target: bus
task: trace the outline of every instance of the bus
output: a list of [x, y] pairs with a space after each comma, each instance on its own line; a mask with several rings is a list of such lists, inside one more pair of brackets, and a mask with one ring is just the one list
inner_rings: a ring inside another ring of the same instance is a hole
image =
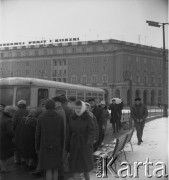
[[31, 108], [37, 107], [39, 106], [42, 99], [50, 99], [56, 96], [62, 95], [64, 94], [67, 98], [72, 97], [74, 97], [83, 101], [87, 101], [90, 97], [94, 98], [99, 102], [105, 99], [105, 92], [103, 89], [99, 88], [85, 86], [66, 83], [53, 81], [34, 78], [16, 77], [9, 77], [7, 78], [1, 78], [0, 81], [0, 103], [7, 105], [16, 107], [19, 100], [24, 100], [27, 102], [27, 106]]

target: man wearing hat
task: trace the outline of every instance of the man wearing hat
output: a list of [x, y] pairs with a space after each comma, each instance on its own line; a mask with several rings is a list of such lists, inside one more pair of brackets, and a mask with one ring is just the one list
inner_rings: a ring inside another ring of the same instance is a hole
[[137, 133], [138, 143], [139, 146], [143, 141], [142, 138], [144, 126], [145, 125], [145, 121], [148, 115], [148, 111], [146, 106], [145, 105], [141, 103], [141, 98], [137, 97], [139, 98], [135, 98], [135, 105], [132, 107], [131, 112], [132, 119], [134, 120]]

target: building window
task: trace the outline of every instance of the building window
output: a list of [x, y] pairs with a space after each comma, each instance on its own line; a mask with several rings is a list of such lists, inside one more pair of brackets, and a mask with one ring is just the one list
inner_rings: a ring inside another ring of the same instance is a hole
[[106, 68], [107, 67], [103, 66], [103, 70], [105, 73], [106, 69]]
[[21, 53], [19, 52], [17, 52], [17, 57], [20, 57]]
[[19, 77], [20, 74], [19, 70], [17, 70], [17, 74]]
[[4, 53], [1, 53], [1, 58], [3, 58], [4, 57]]
[[92, 68], [92, 72], [95, 73], [96, 71], [96, 67], [94, 65]]
[[66, 60], [64, 60], [64, 64], [66, 67]]
[[161, 78], [160, 76], [158, 80], [159, 84], [161, 84]]
[[86, 76], [82, 76], [82, 84], [87, 84], [87, 77]]
[[147, 83], [147, 77], [145, 75], [144, 79], [144, 83]]
[[61, 82], [61, 78], [56, 78], [56, 81]]
[[76, 53], [76, 48], [74, 48], [76, 47], [72, 48], [72, 53]]
[[108, 78], [107, 75], [103, 75], [102, 78], [102, 83], [107, 83], [108, 82]]
[[154, 60], [152, 58], [151, 63], [154, 64]]
[[35, 56], [38, 56], [39, 55], [38, 51], [35, 51]]
[[63, 65], [62, 64], [62, 61], [60, 59], [59, 61], [59, 66]]
[[136, 76], [136, 82], [139, 83], [140, 81], [140, 77], [138, 76]]
[[66, 49], [64, 47], [63, 52], [63, 54], [66, 54]]
[[24, 52], [26, 53], [26, 56], [29, 56], [29, 51]]
[[54, 60], [54, 65], [57, 66], [58, 65], [58, 61], [56, 60]]
[[151, 83], [154, 83], [154, 77], [151, 77]]
[[98, 76], [94, 75], [92, 77], [92, 83], [95, 84], [97, 83], [97, 77]]
[[47, 55], [47, 49], [44, 50], [44, 55]]
[[12, 52], [8, 52], [8, 57], [12, 57]]
[[29, 61], [27, 61], [26, 64], [26, 66], [29, 66]]
[[66, 74], [66, 69], [64, 69], [64, 74]]
[[71, 83], [76, 84], [77, 82], [77, 77], [76, 76], [72, 76], [71, 79]]
[[86, 52], [86, 48], [84, 46], [82, 49], [83, 54], [84, 53]]
[[26, 70], [26, 76], [29, 76], [29, 72], [30, 71]]
[[144, 62], [146, 65], [147, 62], [146, 58], [144, 58]]
[[63, 77], [62, 82], [66, 82], [66, 78], [64, 78]]

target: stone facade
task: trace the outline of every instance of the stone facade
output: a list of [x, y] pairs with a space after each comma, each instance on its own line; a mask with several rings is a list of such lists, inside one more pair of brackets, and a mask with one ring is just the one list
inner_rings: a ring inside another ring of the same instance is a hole
[[1, 48], [0, 53], [1, 62], [0, 63], [0, 77], [15, 77], [19, 76], [24, 77], [32, 77], [64, 82], [100, 87], [106, 90], [108, 100], [114, 97], [118, 97], [122, 98], [125, 104], [129, 104], [129, 97], [130, 95], [129, 84], [123, 72], [130, 72], [132, 83], [132, 102], [137, 95], [142, 98], [144, 103], [151, 105], [156, 105], [162, 102], [162, 49], [114, 40], [105, 40], [101, 41], [75, 42], [70, 43], [29, 46], [11, 47]]

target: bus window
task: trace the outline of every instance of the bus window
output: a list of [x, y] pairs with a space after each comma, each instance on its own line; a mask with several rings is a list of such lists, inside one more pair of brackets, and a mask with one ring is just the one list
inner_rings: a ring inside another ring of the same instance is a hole
[[30, 104], [30, 96], [31, 92], [29, 87], [18, 87], [16, 93], [16, 98], [15, 102], [17, 106], [18, 101], [23, 100], [25, 100], [27, 105], [29, 106]]
[[9, 87], [5, 87], [1, 86], [0, 89], [0, 103], [7, 105], [13, 105], [13, 100], [14, 88]]
[[88, 99], [92, 97], [92, 93], [90, 92], [86, 92], [86, 101], [90, 100]]
[[84, 92], [77, 92], [77, 99], [84, 101]]
[[55, 96], [65, 95], [66, 97], [66, 91], [64, 90], [59, 89], [61, 90], [56, 90], [55, 92]]
[[48, 89], [39, 89], [38, 92], [38, 106], [39, 106], [42, 99], [48, 99]]
[[75, 97], [76, 99], [76, 91], [72, 91], [68, 90], [67, 98], [68, 96], [68, 98], [71, 97]]

